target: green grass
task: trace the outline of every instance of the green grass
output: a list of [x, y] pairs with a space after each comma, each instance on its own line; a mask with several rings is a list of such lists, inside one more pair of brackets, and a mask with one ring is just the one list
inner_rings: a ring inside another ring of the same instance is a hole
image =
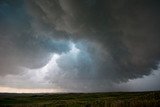
[[6, 94], [4, 93], [0, 94], [0, 107], [160, 107], [160, 92], [112, 92], [110, 93], [75, 93], [55, 94]]

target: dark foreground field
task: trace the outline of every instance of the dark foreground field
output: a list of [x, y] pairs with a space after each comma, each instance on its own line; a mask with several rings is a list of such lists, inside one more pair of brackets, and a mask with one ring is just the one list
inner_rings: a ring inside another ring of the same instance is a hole
[[0, 107], [160, 107], [160, 92], [132, 92], [134, 93], [128, 92], [114, 92], [112, 93], [81, 93], [55, 94], [4, 94], [6, 93], [0, 94]]

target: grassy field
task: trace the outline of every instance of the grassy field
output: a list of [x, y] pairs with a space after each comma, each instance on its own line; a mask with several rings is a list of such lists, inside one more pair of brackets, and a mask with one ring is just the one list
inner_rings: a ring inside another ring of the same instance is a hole
[[54, 94], [13, 94], [1, 93], [0, 96], [0, 107], [160, 107], [160, 92], [111, 92], [109, 93], [74, 93]]

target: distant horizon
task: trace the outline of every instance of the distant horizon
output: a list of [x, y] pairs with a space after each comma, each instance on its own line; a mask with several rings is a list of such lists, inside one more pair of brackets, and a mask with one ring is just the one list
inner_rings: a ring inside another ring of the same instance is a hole
[[[55, 94], [59, 94], [63, 93], [61, 94], [65, 93], [63, 94], [68, 93], [105, 93], [120, 92], [159, 92], [160, 90], [146, 90], [132, 91], [134, 90], [130, 91], [129, 90], [125, 91], [123, 90], [119, 91], [118, 90], [116, 91], [91, 91], [93, 92], [88, 91], [88, 92], [83, 91], [79, 92], [81, 91], [78, 92], [74, 91], [76, 92], [72, 91], [67, 91], [69, 92], [65, 91], [53, 91], [53, 89], [49, 89], [51, 90], [49, 92], [47, 88], [46, 90], [44, 89], [17, 89], [17, 91], [3, 91], [5, 92], [1, 91], [0, 90], [0, 94], [6, 93], [10, 94], [14, 93], [12, 94], [16, 93], [14, 94], [46, 94], [44, 93], [49, 94], [53, 94], [51, 93]], [[27, 91], [22, 91], [25, 90]], [[28, 91], [29, 90], [31, 91]]]
[[99, 93], [139, 93], [152, 92], [160, 92], [160, 90], [156, 90], [154, 91], [117, 91], [103, 92], [45, 92], [33, 93], [35, 92], [31, 93], [33, 92], [29, 93], [17, 93], [15, 92], [16, 93], [12, 92], [14, 93], [6, 92], [0, 92], [0, 94], [86, 94]]

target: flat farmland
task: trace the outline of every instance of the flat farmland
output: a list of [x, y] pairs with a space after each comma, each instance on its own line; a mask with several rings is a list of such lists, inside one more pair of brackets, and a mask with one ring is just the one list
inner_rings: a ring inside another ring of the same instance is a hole
[[0, 96], [0, 107], [160, 107], [160, 92], [158, 91], [154, 91], [156, 92], [117, 92], [97, 93], [52, 93], [32, 94], [24, 94], [6, 93], [1, 93]]

